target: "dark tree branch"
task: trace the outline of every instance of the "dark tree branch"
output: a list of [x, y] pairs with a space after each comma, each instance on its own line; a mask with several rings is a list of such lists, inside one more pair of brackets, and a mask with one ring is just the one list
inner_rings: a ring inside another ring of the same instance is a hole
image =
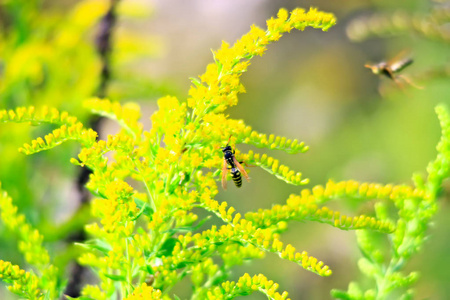
[[[111, 0], [111, 4], [109, 9], [100, 21], [95, 41], [96, 48], [102, 63], [102, 66], [100, 76], [100, 83], [96, 92], [96, 96], [103, 98], [107, 95], [107, 90], [111, 77], [110, 56], [112, 48], [112, 38], [113, 30], [117, 20], [116, 11], [118, 0]], [[65, 291], [65, 295], [76, 298], [81, 296], [82, 281], [88, 270], [84, 267], [75, 262], [72, 268], [70, 278]], [[85, 186], [89, 179], [89, 177], [92, 172], [88, 167], [83, 167], [80, 172], [76, 183], [79, 196], [80, 208], [89, 203], [90, 199], [90, 195]], [[86, 235], [83, 229], [82, 229], [67, 238], [68, 243], [77, 242], [82, 242], [86, 239]], [[90, 127], [97, 132], [99, 132], [102, 118], [97, 116], [92, 116], [90, 120]]]

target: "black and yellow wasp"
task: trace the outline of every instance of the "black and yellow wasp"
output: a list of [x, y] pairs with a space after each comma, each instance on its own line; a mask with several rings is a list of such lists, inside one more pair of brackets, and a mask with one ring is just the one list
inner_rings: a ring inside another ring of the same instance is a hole
[[366, 64], [365, 67], [370, 69], [375, 74], [379, 75], [383, 75], [393, 80], [399, 87], [403, 87], [399, 79], [401, 79], [410, 85], [417, 88], [421, 89], [422, 87], [416, 85], [407, 77], [403, 75], [397, 74], [401, 71], [413, 63], [413, 59], [407, 56], [406, 55], [406, 51], [401, 51], [398, 55], [391, 59], [387, 61], [382, 61], [378, 63], [374, 64]]
[[222, 170], [222, 186], [225, 190], [227, 186], [226, 181], [226, 177], [229, 169], [230, 170], [232, 179], [237, 187], [242, 187], [242, 178], [241, 174], [243, 174], [245, 178], [249, 181], [249, 177], [247, 173], [240, 163], [236, 160], [235, 155], [235, 151], [229, 145], [229, 140], [227, 145], [221, 148], [224, 155], [224, 158]]

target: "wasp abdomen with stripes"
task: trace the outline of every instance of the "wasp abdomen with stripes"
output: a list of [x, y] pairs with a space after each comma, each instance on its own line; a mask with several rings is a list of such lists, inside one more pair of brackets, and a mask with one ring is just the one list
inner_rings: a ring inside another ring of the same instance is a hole
[[230, 172], [231, 172], [231, 175], [232, 179], [237, 187], [241, 187], [242, 185], [242, 177], [240, 171], [236, 168], [232, 168]]

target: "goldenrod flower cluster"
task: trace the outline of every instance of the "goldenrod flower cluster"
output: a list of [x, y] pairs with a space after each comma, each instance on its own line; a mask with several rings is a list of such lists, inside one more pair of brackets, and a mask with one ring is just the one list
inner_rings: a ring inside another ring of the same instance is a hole
[[267, 31], [252, 25], [250, 32], [246, 34], [231, 47], [228, 43], [223, 42], [220, 50], [214, 52], [215, 63], [208, 65], [206, 72], [200, 76], [200, 80], [193, 80], [194, 84], [189, 92], [188, 106], [193, 108], [193, 118], [201, 117], [210, 112], [221, 112], [227, 107], [232, 106], [237, 104], [237, 95], [246, 91], [238, 79], [242, 73], [246, 71], [249, 65], [249, 60], [256, 55], [261, 56], [266, 50], [267, 45], [280, 39], [283, 34], [293, 29], [303, 30], [307, 27], [319, 28], [325, 31], [337, 22], [332, 14], [320, 12], [316, 9], [312, 8], [307, 12], [302, 9], [295, 9], [290, 13], [286, 10], [282, 9], [278, 12], [278, 16], [267, 21]]
[[124, 299], [125, 300], [154, 300], [163, 299], [161, 291], [153, 288], [154, 287], [149, 286], [145, 283], [143, 283], [143, 284], [135, 289], [132, 294]]
[[39, 280], [37, 276], [20, 268], [19, 266], [0, 260], [0, 278], [7, 283], [13, 283], [8, 288], [11, 292], [27, 299], [39, 300], [44, 299], [42, 292], [39, 288]]
[[15, 265], [8, 262], [0, 261], [0, 278], [6, 282], [11, 284], [8, 288], [14, 293], [28, 299], [44, 299], [43, 290], [45, 289], [50, 297], [56, 297], [57, 291], [57, 274], [58, 270], [50, 263], [50, 257], [48, 252], [43, 245], [43, 236], [27, 222], [23, 214], [18, 213], [18, 208], [13, 204], [12, 200], [5, 192], [0, 189], [0, 205], [1, 219], [4, 226], [11, 232], [17, 235], [18, 245], [19, 250], [23, 255], [27, 263], [34, 267], [38, 273], [39, 277], [32, 272], [28, 272]]
[[380, 220], [376, 218], [363, 215], [352, 217], [346, 216], [337, 211], [333, 211], [325, 206], [320, 205], [334, 199], [353, 199], [361, 202], [373, 200], [390, 200], [396, 203], [401, 202], [405, 199], [409, 198], [422, 199], [426, 196], [424, 189], [413, 189], [408, 186], [383, 185], [374, 183], [361, 183], [350, 180], [336, 183], [330, 180], [324, 187], [319, 185], [310, 189], [303, 189], [300, 195], [291, 195], [287, 200], [287, 205], [274, 205], [271, 209], [261, 210], [255, 213], [247, 213], [245, 217], [261, 227], [270, 227], [278, 223], [291, 220], [306, 221], [315, 221], [328, 224], [341, 229], [370, 229], [388, 233], [393, 232], [396, 226], [387, 219], [387, 215], [382, 217], [386, 220]]
[[40, 123], [48, 123], [60, 125], [74, 125], [77, 121], [77, 117], [71, 116], [66, 112], [60, 112], [54, 108], [50, 108], [45, 106], [37, 110], [32, 106], [28, 107], [19, 107], [13, 110], [0, 110], [0, 121], [4, 122], [8, 121], [19, 122], [28, 122], [32, 124], [37, 125]]
[[282, 294], [278, 293], [277, 290], [279, 286], [271, 280], [268, 280], [264, 275], [260, 274], [256, 275], [252, 277], [247, 273], [240, 277], [237, 282], [231, 281], [224, 282], [221, 287], [216, 287], [207, 293], [207, 299], [219, 300], [233, 298], [237, 296], [250, 294], [256, 291], [258, 291], [266, 295], [268, 299], [281, 300], [285, 300], [290, 299], [287, 292], [283, 292]]

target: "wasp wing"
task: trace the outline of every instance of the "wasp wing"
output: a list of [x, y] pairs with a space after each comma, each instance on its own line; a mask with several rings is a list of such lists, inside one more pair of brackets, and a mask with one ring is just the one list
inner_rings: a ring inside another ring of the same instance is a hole
[[403, 60], [397, 61], [397, 62], [392, 64], [390, 68], [391, 68], [392, 72], [396, 73], [399, 72], [404, 69], [408, 66], [412, 64], [413, 63], [413, 59], [409, 58], [404, 58]]
[[248, 182], [249, 180], [250, 182], [250, 179], [247, 173], [240, 163], [237, 160], [233, 155], [233, 161], [236, 166], [244, 176]]
[[399, 72], [408, 66], [413, 63], [413, 59], [411, 57], [410, 51], [404, 50], [398, 54], [387, 62], [387, 64], [392, 73], [396, 73]]
[[222, 186], [225, 191], [227, 189], [227, 185], [226, 178], [228, 172], [227, 165], [226, 161], [224, 160], [223, 159], [222, 175]]

